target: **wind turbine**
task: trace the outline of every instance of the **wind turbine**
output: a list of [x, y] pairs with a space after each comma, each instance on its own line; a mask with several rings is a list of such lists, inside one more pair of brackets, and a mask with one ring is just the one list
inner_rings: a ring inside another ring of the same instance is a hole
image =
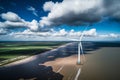
[[85, 60], [85, 57], [83, 53], [82, 40], [83, 37], [85, 33], [85, 30], [88, 28], [86, 27], [82, 33], [79, 40], [78, 47], [78, 56], [77, 63], [78, 65], [81, 64], [81, 57], [80, 53], [82, 53]]
[[82, 43], [82, 39], [85, 33], [85, 29], [86, 30], [88, 26], [83, 30], [83, 31], [81, 35], [80, 36], [79, 40], [77, 39], [70, 39], [70, 40], [79, 42], [78, 43], [78, 53], [77, 64], [80, 65], [81, 63], [81, 54], [80, 54], [81, 52], [85, 61], [85, 57], [83, 51]]

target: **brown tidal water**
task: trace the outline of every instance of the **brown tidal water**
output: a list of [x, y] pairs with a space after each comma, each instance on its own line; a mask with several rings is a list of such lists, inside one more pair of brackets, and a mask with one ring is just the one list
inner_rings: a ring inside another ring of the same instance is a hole
[[120, 80], [120, 47], [101, 47], [101, 48], [94, 51], [90, 51], [89, 54], [86, 55], [86, 58], [87, 60], [83, 65], [81, 73], [79, 77], [79, 80]]

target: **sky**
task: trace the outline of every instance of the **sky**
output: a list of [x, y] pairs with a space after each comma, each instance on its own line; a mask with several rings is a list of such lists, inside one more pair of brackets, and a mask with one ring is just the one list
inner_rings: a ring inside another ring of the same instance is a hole
[[120, 41], [120, 0], [0, 0], [0, 41], [79, 41], [81, 35], [84, 31], [83, 41]]

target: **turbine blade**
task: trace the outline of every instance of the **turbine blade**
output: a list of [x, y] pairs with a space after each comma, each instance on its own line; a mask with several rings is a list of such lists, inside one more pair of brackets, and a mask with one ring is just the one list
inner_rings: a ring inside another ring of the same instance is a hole
[[88, 25], [83, 31], [81, 35], [79, 40], [82, 41], [82, 39], [85, 33], [85, 30], [87, 30]]

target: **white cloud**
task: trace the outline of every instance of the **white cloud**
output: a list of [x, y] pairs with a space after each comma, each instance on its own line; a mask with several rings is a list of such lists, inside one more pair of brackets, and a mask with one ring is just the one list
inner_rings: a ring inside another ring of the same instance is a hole
[[50, 1], [49, 2], [45, 2], [45, 4], [43, 6], [44, 11], [51, 11], [54, 6], [54, 2]]
[[1, 16], [2, 19], [7, 20], [3, 22], [0, 22], [0, 27], [3, 28], [14, 28], [25, 27], [25, 23], [26, 21], [25, 20], [20, 18], [16, 13], [10, 12], [6, 12], [8, 13], [2, 13]]
[[[32, 36], [32, 35], [36, 36], [45, 37], [55, 37], [53, 38], [58, 37], [64, 37], [62, 38], [70, 37], [68, 38], [74, 37], [79, 38], [81, 36], [81, 32], [79, 31], [80, 32], [76, 32], [73, 30], [67, 31], [64, 29], [62, 29], [58, 31], [51, 30], [53, 31], [43, 32], [31, 32], [30, 30], [26, 30], [22, 32], [17, 32], [14, 34], [21, 35], [28, 35]], [[84, 36], [89, 37], [90, 36], [91, 37], [95, 36], [96, 32], [97, 33], [95, 29], [89, 29], [91, 30], [87, 30], [84, 35]]]
[[106, 34], [102, 34], [104, 35], [99, 35], [100, 38], [103, 38], [110, 37]]
[[38, 31], [39, 29], [39, 25], [37, 21], [35, 20], [30, 21], [32, 22], [25, 22], [26, 26], [32, 31]]
[[6, 12], [8, 13], [3, 13], [0, 15], [2, 19], [9, 21], [14, 21], [12, 22], [16, 21], [14, 22], [18, 21], [21, 21], [21, 18], [16, 14], [12, 12]]
[[85, 35], [88, 36], [96, 36], [97, 34], [96, 29], [90, 29], [89, 31], [85, 31]]
[[66, 33], [65, 29], [61, 29], [59, 32], [60, 35], [63, 36], [67, 35], [67, 31]]
[[24, 27], [26, 25], [22, 22], [16, 22], [6, 21], [4, 22], [0, 22], [0, 27], [3, 28], [17, 28]]
[[111, 32], [110, 37], [117, 38], [119, 36], [116, 34], [112, 33]]
[[76, 31], [72, 30], [70, 31], [68, 36], [73, 37], [77, 37], [75, 36], [79, 37], [80, 37], [80, 36], [82, 32], [78, 31], [80, 32], [74, 32]]
[[82, 25], [91, 24], [99, 21], [105, 18], [106, 17], [114, 19], [112, 20], [116, 20], [120, 21], [120, 0], [63, 0], [63, 1], [58, 3], [58, 2], [55, 3], [51, 1], [47, 2], [46, 1], [43, 7], [44, 11], [49, 11], [48, 15], [43, 17], [42, 16], [42, 20], [40, 20], [40, 25], [43, 26], [56, 26], [65, 24], [68, 25], [75, 25], [73, 26]]
[[45, 3], [43, 9], [46, 11], [50, 11], [47, 17], [43, 17], [41, 21], [40, 22], [41, 26], [50, 26], [66, 24], [69, 25], [79, 25], [85, 22], [86, 23], [98, 21], [100, 19], [99, 14], [97, 10], [99, 8], [100, 10], [99, 6], [101, 6], [102, 0], [90, 0], [92, 1], [86, 0], [63, 0], [63, 2], [59, 3], [57, 2], [55, 3], [51, 1]]
[[120, 36], [119, 34], [111, 33], [109, 34], [97, 35], [101, 38], [119, 38]]
[[18, 16], [16, 13], [10, 12], [6, 12], [8, 13], [2, 13], [1, 16], [2, 18], [6, 20], [7, 21], [1, 22], [0, 23], [0, 28], [11, 28], [9, 29], [16, 28], [27, 28], [31, 30], [32, 31], [38, 31], [39, 29], [39, 25], [37, 21], [35, 20], [30, 21], [32, 22], [26, 21]]
[[36, 9], [33, 7], [31, 6], [26, 9], [33, 12], [32, 13], [36, 16], [38, 16]]
[[0, 35], [5, 35], [7, 32], [5, 29], [0, 28]]
[[[5, 35], [1, 35], [0, 40], [6, 40], [4, 39], [15, 40], [22, 40], [37, 41], [79, 41], [79, 39], [81, 35], [81, 31], [76, 32], [73, 30], [67, 31], [64, 29], [62, 29], [58, 31], [56, 31], [52, 29], [51, 31], [45, 32], [33, 32], [29, 29], [26, 29], [28, 30], [24, 30], [23, 32], [13, 32], [9, 34]], [[113, 34], [115, 33], [100, 35], [101, 34], [97, 34], [96, 29], [92, 29], [85, 31], [85, 33], [83, 38], [84, 42], [85, 40], [87, 41], [94, 40], [92, 41], [99, 40], [101, 41], [104, 40], [102, 41], [107, 40], [111, 40], [120, 39], [120, 34]]]

